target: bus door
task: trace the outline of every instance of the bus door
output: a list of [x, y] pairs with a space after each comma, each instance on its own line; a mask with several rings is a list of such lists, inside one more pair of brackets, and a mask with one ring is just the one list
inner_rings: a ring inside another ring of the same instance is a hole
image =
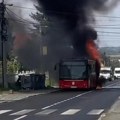
[[96, 77], [95, 64], [89, 64], [88, 67], [88, 75], [89, 87], [92, 88], [96, 87]]

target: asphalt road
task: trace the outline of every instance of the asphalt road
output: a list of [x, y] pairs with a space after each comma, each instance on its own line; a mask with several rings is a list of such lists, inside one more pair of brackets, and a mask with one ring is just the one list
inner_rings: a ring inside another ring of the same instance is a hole
[[34, 96], [18, 101], [11, 102], [7, 103], [4, 103], [0, 104], [0, 120], [98, 120], [101, 114], [109, 110], [110, 108], [120, 95], [120, 80], [116, 80], [112, 82], [108, 82], [105, 87], [101, 90], [83, 91], [79, 90], [63, 91], [58, 91], [47, 94]]

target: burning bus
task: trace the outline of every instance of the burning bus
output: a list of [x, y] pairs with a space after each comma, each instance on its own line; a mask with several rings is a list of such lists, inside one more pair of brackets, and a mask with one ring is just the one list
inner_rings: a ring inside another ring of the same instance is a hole
[[98, 83], [99, 73], [100, 67], [98, 62], [94, 60], [86, 59], [80, 59], [74, 58], [76, 59], [65, 59], [60, 61], [59, 64], [59, 85], [60, 89], [72, 88], [85, 89], [89, 89], [93, 88], [95, 89], [97, 87]]

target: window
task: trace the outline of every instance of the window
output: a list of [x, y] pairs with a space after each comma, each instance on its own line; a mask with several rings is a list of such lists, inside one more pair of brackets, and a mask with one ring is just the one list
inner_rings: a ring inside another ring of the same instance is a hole
[[72, 79], [70, 80], [74, 79], [77, 80], [77, 79], [81, 80], [79, 79], [85, 79], [87, 76], [87, 67], [84, 65], [61, 65], [60, 68], [60, 79], [70, 79], [68, 80]]

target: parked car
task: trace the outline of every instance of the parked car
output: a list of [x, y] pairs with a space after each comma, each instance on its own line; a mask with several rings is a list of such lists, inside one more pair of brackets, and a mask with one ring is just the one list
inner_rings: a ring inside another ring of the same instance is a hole
[[120, 67], [115, 67], [114, 70], [114, 79], [119, 79], [120, 77]]

